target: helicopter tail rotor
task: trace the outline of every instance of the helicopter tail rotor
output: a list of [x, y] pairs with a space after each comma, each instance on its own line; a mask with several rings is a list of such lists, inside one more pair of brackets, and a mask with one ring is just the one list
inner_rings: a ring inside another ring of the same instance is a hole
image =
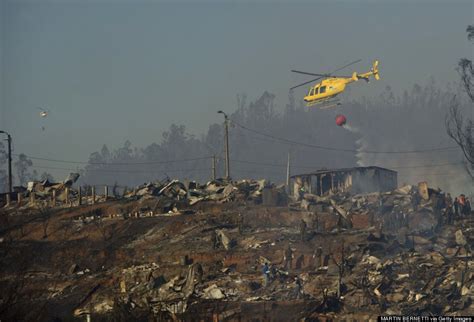
[[372, 71], [375, 79], [378, 80], [380, 79], [378, 68], [378, 62], [379, 64], [378, 60], [375, 60], [373, 64]]

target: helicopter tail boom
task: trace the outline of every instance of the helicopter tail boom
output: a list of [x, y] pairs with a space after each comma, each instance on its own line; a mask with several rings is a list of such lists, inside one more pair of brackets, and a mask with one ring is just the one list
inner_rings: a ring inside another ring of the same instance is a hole
[[375, 79], [378, 80], [380, 79], [378, 68], [378, 62], [379, 61], [375, 60], [370, 71], [370, 72], [365, 73], [361, 74], [357, 74], [355, 71], [352, 76], [353, 77], [348, 78], [347, 82], [351, 82], [356, 81], [360, 79], [362, 79], [368, 82], [370, 76], [374, 76]]

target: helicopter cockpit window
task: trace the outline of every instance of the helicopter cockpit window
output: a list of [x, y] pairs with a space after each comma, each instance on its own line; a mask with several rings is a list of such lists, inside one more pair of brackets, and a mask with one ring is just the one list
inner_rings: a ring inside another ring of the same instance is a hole
[[325, 93], [326, 90], [326, 86], [322, 86], [321, 88], [320, 86], [320, 90], [319, 93], [322, 94], [320, 93]]

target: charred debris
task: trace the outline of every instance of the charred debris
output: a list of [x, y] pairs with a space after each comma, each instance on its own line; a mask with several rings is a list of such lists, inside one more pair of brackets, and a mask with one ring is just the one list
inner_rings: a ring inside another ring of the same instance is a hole
[[[145, 184], [132, 189], [113, 187], [72, 187], [78, 176], [74, 173], [62, 183], [33, 182], [10, 197], [2, 196], [0, 238], [0, 320], [80, 321], [286, 321], [375, 320], [378, 315], [474, 315], [473, 216], [465, 209], [455, 211], [452, 198], [438, 189], [430, 188], [426, 182], [397, 188], [396, 176], [389, 170], [373, 167], [324, 171], [292, 177], [291, 191], [284, 185], [275, 185], [265, 180], [215, 180], [203, 184], [173, 180]], [[359, 180], [362, 172], [370, 174], [369, 179]], [[369, 187], [367, 192], [356, 187]]]

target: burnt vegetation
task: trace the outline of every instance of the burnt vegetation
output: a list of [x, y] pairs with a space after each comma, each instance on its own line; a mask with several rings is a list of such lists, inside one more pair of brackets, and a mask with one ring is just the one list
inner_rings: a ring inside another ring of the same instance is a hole
[[[448, 135], [453, 139], [460, 148], [465, 158], [465, 169], [470, 176], [474, 181], [474, 120], [468, 116], [473, 114], [469, 113], [474, 107], [474, 68], [471, 60], [465, 58], [461, 58], [458, 64], [458, 69], [461, 79], [461, 83], [471, 103], [468, 107], [463, 109], [456, 97], [454, 97], [450, 105], [446, 120], [446, 127]], [[468, 38], [470, 41], [474, 41], [474, 26], [471, 25], [467, 27]]]

